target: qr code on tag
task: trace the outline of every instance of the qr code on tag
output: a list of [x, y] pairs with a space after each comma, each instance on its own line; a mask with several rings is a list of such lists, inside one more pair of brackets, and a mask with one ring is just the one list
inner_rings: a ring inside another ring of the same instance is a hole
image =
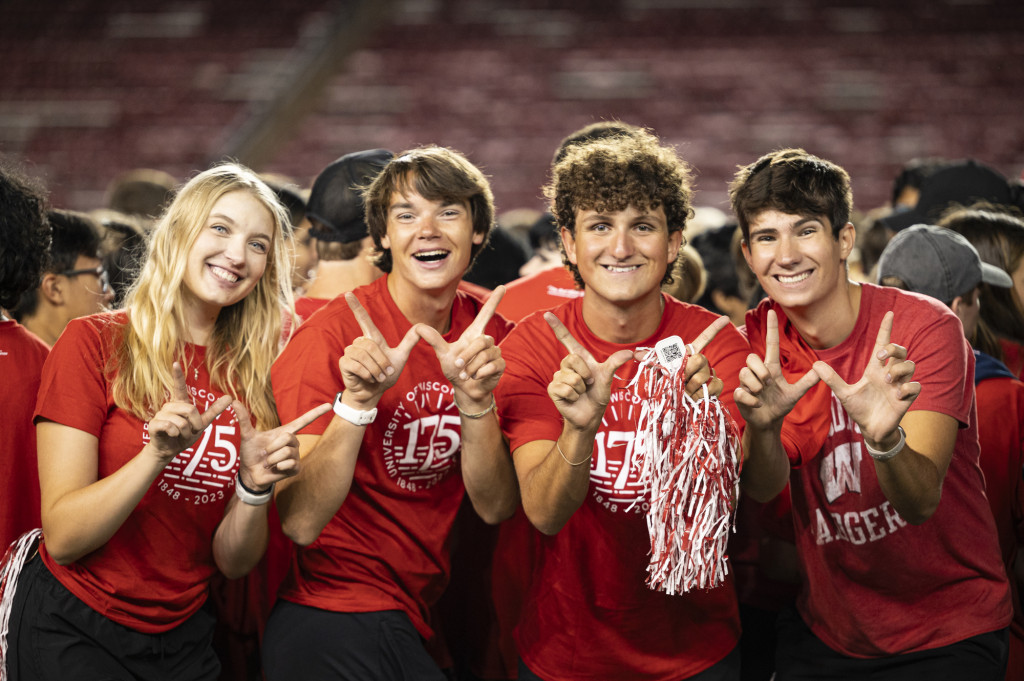
[[672, 336], [659, 341], [655, 346], [655, 351], [660, 363], [670, 368], [677, 368], [682, 362], [686, 353], [685, 347], [681, 339], [677, 336]]

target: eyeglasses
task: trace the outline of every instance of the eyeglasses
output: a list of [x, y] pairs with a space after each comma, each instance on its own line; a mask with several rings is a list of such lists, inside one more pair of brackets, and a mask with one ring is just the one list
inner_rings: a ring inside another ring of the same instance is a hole
[[70, 270], [59, 273], [61, 276], [72, 277], [84, 274], [91, 274], [97, 276], [101, 284], [101, 292], [106, 293], [110, 291], [110, 285], [108, 273], [102, 265], [97, 267], [74, 270]]

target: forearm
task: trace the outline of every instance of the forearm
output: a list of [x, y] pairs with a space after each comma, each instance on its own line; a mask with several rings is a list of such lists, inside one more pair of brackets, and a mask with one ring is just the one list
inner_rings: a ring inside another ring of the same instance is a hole
[[244, 503], [236, 496], [232, 496], [222, 521], [218, 527], [213, 539], [213, 550], [214, 558], [219, 570], [229, 579], [241, 577], [248, 573], [258, 562], [266, 550], [268, 541], [267, 505], [252, 505]]
[[[275, 497], [284, 532], [295, 543], [305, 546], [313, 543], [347, 497], [352, 484], [355, 468], [366, 427], [352, 424], [334, 415], [324, 435], [314, 439], [310, 450], [302, 452], [300, 474], [277, 483]], [[304, 441], [309, 442], [300, 434], [300, 448], [305, 450]]]
[[489, 393], [483, 405], [471, 401], [464, 395], [456, 395], [457, 403], [462, 410], [461, 419], [461, 468], [466, 491], [478, 515], [488, 524], [496, 524], [512, 516], [519, 502], [518, 485], [511, 457], [499, 426], [496, 411], [491, 410], [479, 418], [471, 418], [465, 415], [480, 413], [493, 403]]
[[103, 546], [120, 528], [136, 507], [166, 465], [150, 452], [148, 445], [127, 463], [111, 475], [64, 494], [49, 504], [44, 502], [42, 509], [42, 523], [48, 552], [58, 564], [67, 565]]
[[741, 480], [742, 489], [754, 500], [763, 503], [770, 501], [782, 491], [788, 482], [791, 469], [788, 457], [781, 440], [781, 425], [763, 428], [748, 423], [743, 436], [744, 459]]
[[556, 534], [583, 503], [589, 491], [590, 481], [590, 461], [593, 451], [596, 428], [580, 431], [566, 423], [563, 427], [563, 432], [555, 442], [545, 440], [528, 443], [535, 449], [538, 462], [524, 475], [520, 475], [520, 481], [524, 512], [537, 529], [548, 535]]
[[943, 476], [939, 472], [934, 462], [927, 457], [915, 451], [907, 444], [889, 461], [875, 461], [874, 466], [882, 492], [895, 510], [910, 524], [921, 524], [930, 518], [935, 511], [941, 498]]

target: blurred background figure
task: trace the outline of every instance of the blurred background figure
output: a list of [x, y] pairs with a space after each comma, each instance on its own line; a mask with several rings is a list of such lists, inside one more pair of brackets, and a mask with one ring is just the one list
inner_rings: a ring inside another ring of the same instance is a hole
[[23, 295], [38, 286], [41, 277], [48, 264], [51, 229], [46, 219], [46, 199], [41, 185], [0, 161], [0, 370], [5, 386], [0, 395], [0, 467], [3, 472], [0, 482], [0, 552], [23, 533], [40, 526], [40, 494], [36, 450], [35, 428], [32, 419], [43, 363], [49, 351], [48, 346], [10, 317], [8, 310], [18, 304]]
[[91, 216], [98, 222], [102, 229], [102, 236], [100, 250], [103, 255], [102, 259], [114, 296], [109, 305], [113, 309], [121, 309], [125, 295], [135, 280], [146, 257], [147, 222], [140, 218], [110, 210], [92, 211]]
[[101, 258], [101, 231], [99, 226], [90, 216], [79, 212], [54, 209], [48, 213], [47, 219], [52, 228], [49, 265], [37, 286], [23, 294], [19, 303], [10, 312], [20, 323], [51, 347], [70, 320], [103, 311], [114, 300], [114, 294]]
[[1006, 212], [1014, 208], [989, 204], [980, 204], [967, 208], [953, 209], [940, 220], [938, 224], [960, 233], [975, 247], [982, 261], [1009, 273], [1014, 285], [1008, 289], [982, 284], [980, 294], [980, 320], [973, 336], [969, 336], [973, 347], [1000, 360], [1019, 378], [1024, 378], [1024, 222], [1017, 211], [1016, 215]]
[[362, 192], [393, 157], [393, 153], [385, 149], [372, 149], [346, 154], [328, 165], [316, 178], [311, 190], [306, 213], [311, 225], [309, 233], [314, 240], [317, 257], [316, 274], [303, 296], [296, 300], [296, 311], [304, 320], [335, 297], [377, 279], [383, 274], [373, 263], [374, 245], [366, 224]]
[[[1024, 385], [997, 359], [975, 348], [975, 384], [981, 468], [985, 476], [987, 497], [994, 517], [1003, 559], [1010, 581], [1014, 612], [1010, 628], [1010, 653], [1006, 680], [1013, 681], [1024, 679], [1024, 613], [1020, 599], [1024, 578], [1024, 430]], [[890, 241], [879, 262], [878, 282], [932, 297], [951, 308], [961, 321], [967, 338], [972, 338], [979, 321], [979, 294], [982, 287], [1007, 292], [1014, 284], [1007, 272], [992, 264], [984, 263], [968, 240], [949, 229], [921, 224], [903, 230]]]
[[310, 233], [311, 223], [307, 215], [307, 204], [308, 192], [303, 191], [292, 179], [276, 174], [262, 174], [261, 178], [275, 193], [278, 199], [288, 211], [289, 219], [287, 238], [292, 257], [292, 285], [293, 293], [296, 298], [302, 296], [314, 276], [317, 262], [316, 244]]
[[117, 176], [107, 187], [106, 208], [141, 219], [144, 223], [147, 231], [154, 220], [159, 217], [175, 195], [177, 182], [172, 175], [162, 170], [147, 168], [137, 168], [125, 172]]

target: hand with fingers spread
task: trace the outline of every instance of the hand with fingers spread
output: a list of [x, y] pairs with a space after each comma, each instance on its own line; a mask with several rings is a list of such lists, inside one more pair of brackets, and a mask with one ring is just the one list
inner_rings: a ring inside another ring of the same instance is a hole
[[814, 371], [829, 387], [842, 404], [845, 410], [858, 425], [867, 444], [881, 450], [888, 449], [898, 438], [893, 435], [905, 414], [920, 392], [921, 384], [911, 381], [914, 373], [914, 363], [906, 359], [907, 353], [906, 348], [890, 342], [894, 313], [890, 311], [886, 314], [881, 323], [870, 359], [859, 381], [851, 385], [847, 383], [825, 362], [819, 361], [814, 364]]
[[781, 371], [778, 322], [777, 315], [773, 310], [769, 310], [767, 316], [765, 356], [763, 360], [753, 353], [747, 356], [747, 366], [739, 372], [740, 386], [734, 392], [735, 401], [747, 424], [766, 429], [780, 426], [782, 421], [798, 402], [820, 379], [816, 371], [809, 371], [793, 383], [788, 382]]
[[545, 312], [544, 317], [557, 338], [569, 353], [561, 362], [548, 387], [548, 394], [566, 422], [579, 430], [596, 429], [610, 400], [611, 384], [615, 372], [634, 356], [634, 351], [621, 350], [611, 355], [603, 362], [598, 362], [586, 348], [575, 339], [561, 321], [552, 312]]
[[348, 346], [339, 361], [339, 367], [345, 388], [345, 392], [355, 403], [370, 408], [375, 406], [383, 392], [394, 385], [406, 363], [413, 348], [420, 338], [415, 326], [409, 330], [399, 344], [391, 348], [355, 295], [350, 292], [344, 295], [363, 334]]
[[267, 431], [258, 431], [252, 425], [249, 413], [242, 403], [236, 400], [232, 405], [239, 422], [240, 444], [240, 465], [239, 474], [245, 487], [258, 492], [268, 488], [280, 480], [296, 475], [299, 471], [299, 445], [296, 434], [321, 416], [331, 411], [331, 403], [321, 404], [289, 423]]
[[193, 403], [188, 393], [185, 377], [180, 364], [176, 362], [172, 366], [173, 384], [168, 400], [148, 423], [151, 450], [162, 464], [166, 465], [182, 452], [192, 446], [206, 428], [226, 409], [231, 405], [232, 400], [231, 396], [223, 396], [217, 400], [202, 414]]
[[490, 321], [505, 291], [504, 286], [499, 286], [481, 308], [477, 316], [456, 341], [449, 344], [437, 330], [425, 324], [417, 324], [415, 329], [420, 337], [434, 348], [444, 374], [457, 391], [464, 393], [473, 402], [490, 401], [490, 396], [504, 371], [505, 363], [493, 338], [485, 333], [486, 326]]

